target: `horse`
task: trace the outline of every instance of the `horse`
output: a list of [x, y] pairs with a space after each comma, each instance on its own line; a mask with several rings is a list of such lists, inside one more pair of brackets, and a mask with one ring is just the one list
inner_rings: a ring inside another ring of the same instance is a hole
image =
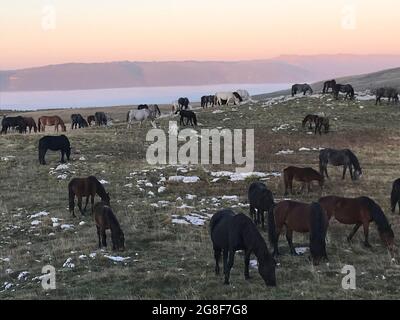
[[322, 191], [324, 183], [324, 176], [315, 170], [309, 167], [305, 168], [300, 168], [291, 166], [284, 169], [283, 174], [285, 190], [284, 196], [288, 196], [288, 189], [290, 189], [292, 195], [293, 193], [293, 180], [297, 181], [302, 182], [301, 193], [307, 184], [307, 193], [311, 192], [311, 185], [312, 181], [318, 181], [319, 185]]
[[215, 272], [218, 276], [220, 271], [219, 262], [222, 252], [223, 254], [223, 264], [225, 280], [223, 284], [229, 284], [230, 271], [233, 266], [235, 253], [238, 250], [244, 250], [245, 257], [244, 258], [245, 263], [244, 274], [246, 280], [250, 279], [249, 270], [249, 265], [251, 253], [254, 253], [257, 258], [258, 264], [258, 271], [267, 286], [276, 286], [276, 277], [275, 272], [276, 262], [269, 252], [265, 241], [250, 218], [243, 214], [236, 215], [232, 210], [221, 210], [212, 216], [210, 223], [210, 233], [213, 246], [215, 262]]
[[314, 265], [318, 265], [321, 259], [327, 259], [326, 246], [325, 240], [328, 226], [328, 218], [326, 213], [318, 203], [308, 204], [290, 200], [286, 200], [277, 204], [274, 209], [275, 227], [276, 228], [274, 233], [276, 234], [274, 246], [274, 251], [273, 255], [279, 255], [278, 244], [279, 236], [284, 226], [286, 226], [286, 238], [292, 255], [297, 255], [296, 251], [293, 245], [293, 231], [301, 233], [310, 233], [310, 247], [311, 257]]
[[214, 96], [214, 103], [219, 105], [223, 105], [222, 101], [225, 100], [226, 100], [226, 105], [228, 106], [230, 101], [233, 101], [234, 105], [239, 104], [243, 101], [239, 94], [235, 92], [217, 92]]
[[274, 200], [272, 192], [268, 189], [264, 183], [259, 182], [255, 182], [250, 185], [248, 192], [248, 196], [250, 207], [250, 215], [253, 219], [254, 223], [257, 225], [261, 224], [263, 230], [265, 230], [264, 221], [264, 212], [267, 212], [268, 222], [269, 227], [274, 221], [270, 222], [271, 218], [273, 221], [273, 214]]
[[2, 127], [1, 134], [7, 134], [7, 131], [12, 128], [16, 128], [19, 132], [20, 133], [26, 132], [26, 122], [22, 116], [10, 117], [6, 117], [5, 115], [2, 120]]
[[186, 97], [180, 97], [178, 100], [178, 106], [180, 110], [181, 108], [181, 111], [184, 107], [185, 109], [186, 110], [187, 110], [189, 106], [189, 102], [190, 103], [188, 98]]
[[[192, 126], [197, 126], [197, 119], [196, 115], [193, 111], [183, 110], [178, 110], [174, 113], [176, 114], [179, 113], [180, 115], [180, 120], [179, 124], [185, 126], [189, 124], [189, 121]], [[184, 121], [185, 117], [187, 121], [185, 125]]]
[[376, 90], [376, 105], [381, 104], [381, 98], [388, 98], [388, 104], [390, 104], [390, 103], [393, 98], [393, 103], [395, 104], [399, 102], [399, 94], [397, 89], [393, 88], [380, 88]]
[[315, 129], [315, 133], [316, 135], [318, 131], [321, 136], [322, 134], [322, 127], [324, 127], [324, 132], [325, 134], [329, 133], [330, 124], [329, 123], [329, 119], [325, 117], [318, 117], [315, 123], [316, 124]]
[[309, 123], [309, 128], [310, 130], [312, 129], [312, 125], [314, 122], [315, 126], [318, 120], [319, 116], [317, 115], [308, 114], [303, 120], [302, 123], [302, 127], [305, 128], [306, 124]]
[[[69, 210], [73, 217], [76, 217], [74, 212], [75, 202], [74, 203], [75, 195], [78, 199], [78, 207], [82, 216], [86, 212], [87, 204], [88, 206], [89, 196], [91, 199], [91, 209], [92, 215], [94, 208], [94, 198], [96, 194], [100, 196], [101, 200], [107, 205], [110, 206], [110, 198], [109, 193], [106, 192], [102, 184], [98, 180], [95, 176], [90, 176], [85, 178], [74, 178], [70, 181], [68, 185], [69, 203]], [[84, 208], [82, 211], [82, 197], [86, 196], [86, 203]]]
[[333, 91], [334, 96], [337, 101], [339, 98], [339, 93], [346, 93], [345, 99], [351, 98], [349, 99], [352, 100], [353, 100], [355, 96], [354, 88], [349, 84], [344, 85], [340, 84], [336, 84]]
[[235, 91], [240, 97], [241, 97], [242, 101], [252, 101], [251, 97], [248, 91], [243, 89], [239, 89]]
[[349, 243], [362, 224], [364, 231], [364, 245], [367, 247], [371, 247], [368, 240], [369, 230], [369, 224], [373, 221], [376, 223], [381, 240], [388, 248], [392, 255], [394, 251], [394, 234], [388, 221], [384, 213], [378, 204], [368, 197], [348, 198], [332, 196], [319, 198], [320, 205], [326, 210], [328, 218], [328, 222], [331, 218], [335, 218], [340, 223], [348, 225], [354, 225], [353, 229], [347, 238]]
[[209, 99], [210, 96], [206, 95], [208, 96], [202, 96], [201, 99], [201, 106], [203, 109], [208, 107]]
[[83, 118], [81, 114], [72, 114], [71, 117], [71, 129], [77, 129], [77, 127], [82, 128], [88, 127], [88, 122]]
[[326, 93], [328, 93], [329, 89], [332, 89], [332, 92], [334, 92], [335, 87], [337, 83], [336, 84], [336, 80], [332, 80], [324, 82], [323, 91], [324, 95]]
[[294, 84], [292, 87], [292, 97], [293, 97], [299, 92], [303, 92], [303, 96], [304, 94], [305, 96], [308, 91], [312, 96], [313, 92], [313, 91], [310, 85], [305, 83], [306, 84]]
[[391, 207], [392, 213], [395, 213], [395, 210], [397, 203], [400, 211], [400, 179], [398, 179], [393, 182], [391, 196]]
[[42, 137], [39, 141], [38, 151], [39, 155], [39, 164], [46, 165], [45, 159], [45, 155], [48, 150], [56, 151], [61, 150], [61, 163], [65, 163], [64, 156], [65, 154], [69, 162], [71, 150], [70, 143], [68, 139], [64, 134], [59, 136], [46, 136]]
[[96, 119], [94, 115], [89, 115], [87, 118], [87, 122], [90, 127], [92, 124], [92, 122], [96, 122]]
[[59, 127], [60, 125], [62, 129], [62, 133], [66, 131], [66, 127], [62, 119], [58, 116], [41, 116], [38, 120], [38, 127], [39, 131], [45, 132], [45, 126], [55, 126], [55, 131], [59, 132]]
[[124, 234], [116, 217], [109, 205], [103, 202], [99, 202], [94, 205], [93, 211], [94, 215], [94, 219], [96, 226], [98, 238], [99, 248], [101, 250], [102, 246], [107, 247], [106, 238], [106, 230], [110, 229], [111, 233], [112, 245], [112, 250], [125, 251], [125, 241]]
[[155, 120], [156, 118], [157, 111], [148, 109], [144, 109], [138, 110], [132, 109], [134, 110], [130, 110], [127, 114], [127, 129], [130, 129], [133, 121], [140, 121], [140, 128], [142, 125], [143, 121], [149, 119], [153, 128], [156, 128]]
[[103, 126], [101, 125], [107, 126], [107, 122], [108, 123], [106, 114], [103, 112], [96, 112], [95, 115], [95, 121], [97, 126]]
[[347, 168], [349, 168], [351, 179], [354, 181], [358, 179], [362, 176], [362, 170], [359, 163], [358, 159], [352, 151], [348, 149], [341, 150], [329, 149], [325, 149], [320, 151], [319, 158], [319, 166], [321, 175], [325, 175], [329, 179], [327, 168], [328, 164], [335, 166], [344, 166], [342, 180], [344, 180]]
[[29, 133], [31, 133], [32, 129], [33, 129], [35, 133], [36, 133], [38, 129], [37, 130], [37, 126], [35, 120], [31, 117], [23, 117], [23, 119], [25, 123], [26, 128], [29, 128]]

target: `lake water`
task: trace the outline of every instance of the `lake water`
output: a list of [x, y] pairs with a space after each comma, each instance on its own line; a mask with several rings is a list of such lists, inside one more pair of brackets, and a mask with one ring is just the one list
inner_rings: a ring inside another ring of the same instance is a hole
[[272, 92], [289, 88], [290, 84], [272, 84], [227, 84], [213, 85], [191, 86], [151, 87], [118, 88], [108, 89], [82, 90], [58, 91], [38, 91], [0, 92], [0, 109], [27, 110], [31, 110], [57, 108], [101, 107], [121, 105], [132, 105], [144, 103], [148, 104], [155, 103], [159, 104], [170, 103], [180, 97], [188, 97], [190, 101], [200, 101], [201, 95], [213, 94], [218, 91], [233, 91], [239, 89], [245, 89], [252, 95]]

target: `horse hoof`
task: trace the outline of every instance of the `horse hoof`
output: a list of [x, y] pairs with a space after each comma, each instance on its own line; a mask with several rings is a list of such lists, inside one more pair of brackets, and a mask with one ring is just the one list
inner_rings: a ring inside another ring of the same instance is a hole
[[224, 281], [224, 285], [229, 285], [229, 281]]

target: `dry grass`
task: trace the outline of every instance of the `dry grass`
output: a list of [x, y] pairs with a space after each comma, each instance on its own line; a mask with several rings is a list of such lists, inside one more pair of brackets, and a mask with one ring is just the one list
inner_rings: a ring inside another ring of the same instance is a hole
[[[0, 258], [10, 258], [9, 262], [0, 259], [0, 298], [7, 299], [57, 298], [62, 299], [257, 299], [398, 299], [397, 291], [400, 284], [399, 266], [391, 262], [386, 250], [380, 243], [375, 227], [371, 225], [371, 250], [362, 246], [362, 234], [357, 234], [352, 244], [345, 243], [345, 237], [352, 227], [331, 223], [328, 236], [328, 253], [331, 264], [312, 267], [306, 256], [294, 257], [289, 255], [286, 241], [281, 237], [280, 246], [284, 255], [279, 258], [280, 265], [277, 271], [278, 288], [273, 289], [265, 287], [255, 268], [250, 271], [253, 277], [249, 282], [244, 280], [242, 255], [238, 254], [231, 278], [231, 286], [224, 286], [222, 278], [214, 275], [212, 248], [207, 226], [176, 225], [171, 223], [171, 214], [212, 213], [224, 207], [235, 207], [236, 212], [247, 212], [246, 201], [247, 188], [252, 179], [234, 183], [224, 179], [212, 184], [212, 178], [205, 170], [233, 169], [232, 166], [205, 167], [199, 166], [191, 167], [188, 175], [198, 175], [202, 180], [196, 184], [165, 183], [166, 192], [157, 194], [159, 177], [181, 174], [176, 167], [150, 167], [145, 160], [146, 149], [145, 134], [148, 127], [127, 131], [123, 122], [128, 107], [117, 107], [106, 110], [117, 120], [112, 128], [90, 128], [67, 133], [73, 147], [70, 171], [66, 180], [58, 180], [56, 175], [49, 174], [50, 168], [58, 165], [59, 154], [47, 153], [48, 166], [39, 166], [37, 159], [37, 143], [42, 134], [0, 136], [1, 156], [16, 156], [8, 161], [0, 160]], [[225, 108], [223, 113], [213, 114], [211, 110], [199, 112], [198, 117], [204, 128], [254, 128], [256, 136], [256, 171], [268, 172], [281, 170], [288, 165], [304, 165], [318, 167], [318, 152], [298, 152], [301, 147], [351, 148], [359, 157], [364, 173], [360, 182], [340, 181], [340, 169], [329, 168], [332, 177], [322, 194], [316, 188], [314, 193], [297, 196], [298, 200], [311, 201], [330, 194], [353, 196], [367, 195], [375, 199], [383, 208], [392, 224], [396, 237], [400, 228], [399, 216], [389, 213], [389, 195], [392, 181], [399, 176], [400, 108], [387, 106], [375, 107], [372, 102], [331, 102], [324, 99], [304, 98], [264, 108], [259, 104], [239, 107], [234, 113]], [[96, 231], [90, 215], [74, 219], [68, 214], [67, 183], [72, 176], [86, 176], [90, 173], [108, 181], [107, 190], [111, 195], [113, 207], [125, 233], [127, 250], [121, 255], [132, 257], [124, 263], [115, 263], [103, 257], [106, 252], [98, 252]], [[331, 117], [333, 133], [321, 137], [305, 134], [299, 124], [306, 113], [324, 112]], [[41, 274], [41, 267], [50, 262], [57, 270], [57, 289], [50, 292], [43, 291], [39, 282], [31, 279]], [[357, 271], [357, 290], [349, 292], [341, 288], [341, 268], [348, 263], [354, 265]], [[283, 187], [280, 178], [271, 178], [266, 182], [278, 200], [283, 197]], [[41, 223], [34, 228], [27, 216], [43, 210], [49, 211], [50, 216], [37, 218]], [[53, 227], [50, 217], [62, 219], [61, 223], [75, 225], [71, 231]], [[240, 203], [218, 199], [217, 203], [211, 199], [224, 195], [239, 195]], [[307, 246], [307, 237], [295, 233], [294, 240], [296, 246]], [[271, 131], [280, 124], [289, 124], [294, 130]], [[152, 183], [153, 187], [142, 186], [143, 192], [137, 186], [137, 181], [142, 179]], [[70, 256], [76, 268], [63, 268], [63, 264]], [[55, 111], [65, 119], [76, 110]], [[283, 149], [295, 150], [294, 155], [275, 155]], [[168, 128], [168, 117], [158, 121], [162, 129]], [[87, 255], [97, 252], [96, 258], [78, 259], [79, 255]], [[22, 271], [30, 272], [26, 280], [17, 280]], [[170, 202], [164, 207], [151, 206], [161, 200]], [[14, 284], [9, 290], [3, 290], [5, 281]], [[194, 194], [198, 197], [191, 200], [185, 199], [186, 194]], [[47, 112], [29, 113], [36, 118]], [[178, 209], [184, 203], [194, 208]], [[82, 114], [89, 114], [94, 110], [83, 110]], [[154, 192], [155, 196], [149, 196], [148, 191]], [[83, 156], [87, 161], [79, 160]]]

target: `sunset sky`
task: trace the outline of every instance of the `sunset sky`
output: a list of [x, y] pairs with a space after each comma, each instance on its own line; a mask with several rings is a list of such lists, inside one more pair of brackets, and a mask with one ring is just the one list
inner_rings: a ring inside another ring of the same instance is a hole
[[400, 28], [400, 2], [396, 0], [248, 0], [112, 0], [62, 0], [2, 0], [0, 12], [0, 70], [69, 62], [96, 62], [126, 60], [227, 60], [262, 59], [284, 54], [321, 54], [325, 53], [386, 54], [400, 54], [400, 44], [398, 32]]

